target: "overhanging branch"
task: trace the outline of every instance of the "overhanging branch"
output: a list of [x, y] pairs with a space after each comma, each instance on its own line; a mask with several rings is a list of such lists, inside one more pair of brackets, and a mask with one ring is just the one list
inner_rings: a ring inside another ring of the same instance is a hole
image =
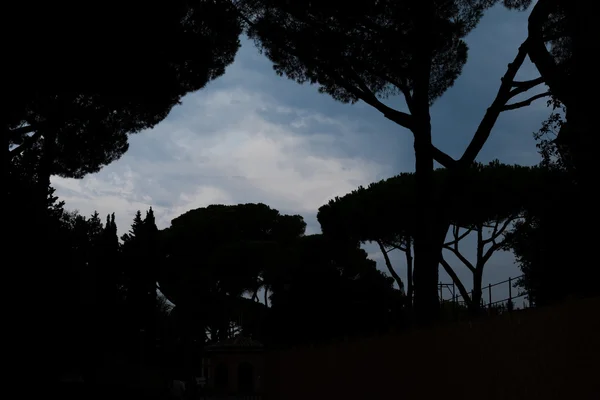
[[473, 163], [489, 137], [502, 109], [510, 98], [515, 76], [523, 63], [527, 54], [528, 48], [528, 42], [526, 39], [521, 45], [513, 62], [509, 64], [506, 72], [501, 80], [501, 84], [497, 94], [492, 104], [487, 110], [478, 127], [471, 141], [459, 161], [460, 165], [464, 167], [471, 165]]

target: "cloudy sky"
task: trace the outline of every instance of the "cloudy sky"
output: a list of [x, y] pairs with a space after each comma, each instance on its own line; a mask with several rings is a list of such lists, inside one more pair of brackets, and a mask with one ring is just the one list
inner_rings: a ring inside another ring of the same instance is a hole
[[[257, 51], [251, 42], [244, 41], [235, 61], [223, 76], [199, 92], [186, 96], [164, 121], [154, 128], [130, 137], [130, 151], [118, 161], [81, 180], [53, 178], [53, 184], [68, 208], [90, 215], [95, 209], [102, 215], [115, 212], [121, 234], [128, 230], [135, 211], [154, 207], [159, 228], [167, 227], [172, 219], [189, 210], [213, 204], [229, 204], [262, 202], [285, 213], [297, 213], [303, 215], [308, 225], [308, 234], [321, 232], [316, 217], [317, 209], [333, 197], [344, 195], [358, 186], [415, 169], [411, 134], [388, 121], [378, 112], [363, 103], [348, 105], [337, 103], [327, 96], [319, 94], [315, 86], [301, 85], [275, 75], [269, 61]], [[510, 12], [497, 8], [490, 11], [467, 40], [470, 47], [469, 60], [455, 86], [436, 102], [431, 112], [435, 145], [455, 157], [459, 157], [469, 141], [486, 109], [494, 98], [507, 65], [515, 57], [519, 44], [525, 39], [527, 13]], [[497, 158], [503, 162], [531, 165], [539, 161], [532, 135], [549, 112], [543, 100], [527, 108], [503, 114], [477, 161], [487, 162]], [[495, 282], [520, 273], [509, 253], [502, 253], [492, 257], [484, 275], [484, 283]], [[537, 76], [534, 67], [527, 62], [522, 68], [518, 79], [530, 79]], [[453, 257], [448, 258], [470, 288], [469, 273]], [[403, 255], [391, 253], [391, 257], [400, 274], [404, 277]], [[367, 245], [366, 249], [381, 268], [386, 269], [375, 246]], [[472, 255], [472, 241], [466, 244], [466, 255]], [[442, 273], [442, 282], [451, 281]], [[398, 100], [396, 107], [403, 108], [403, 104]]]

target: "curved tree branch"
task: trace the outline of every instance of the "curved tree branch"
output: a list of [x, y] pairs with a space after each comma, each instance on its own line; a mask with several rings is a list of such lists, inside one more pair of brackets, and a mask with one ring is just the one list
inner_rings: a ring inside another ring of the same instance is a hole
[[459, 251], [453, 247], [444, 245], [444, 249], [446, 249], [452, 252], [472, 273], [474, 273], [476, 269], [470, 261], [465, 257]]
[[391, 262], [382, 242], [378, 240], [377, 242], [385, 260], [386, 266], [388, 270], [398, 285], [400, 289], [404, 289], [404, 285], [400, 277], [393, 268]]
[[472, 302], [466, 289], [452, 268], [442, 256], [440, 260], [440, 264], [441, 264], [445, 271], [451, 278], [458, 289], [466, 305], [467, 305], [469, 308]]

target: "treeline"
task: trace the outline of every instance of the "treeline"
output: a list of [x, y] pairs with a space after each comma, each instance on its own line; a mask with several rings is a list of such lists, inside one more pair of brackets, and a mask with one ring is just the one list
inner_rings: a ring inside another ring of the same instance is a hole
[[190, 211], [174, 219], [168, 228], [158, 231], [152, 208], [136, 214], [127, 233], [118, 238], [114, 213], [104, 219], [96, 213], [88, 217], [64, 210], [63, 204], [51, 196], [49, 200], [53, 230], [50, 245], [57, 254], [55, 272], [60, 274], [51, 300], [57, 304], [53, 319], [67, 335], [57, 339], [61, 346], [61, 362], [88, 365], [88, 379], [92, 378], [95, 366], [104, 354], [125, 354], [134, 362], [138, 362], [142, 345], [145, 363], [183, 369], [205, 343], [213, 343], [240, 334], [251, 336], [271, 347], [277, 347], [327, 341], [331, 339], [371, 334], [403, 323], [406, 299], [403, 291], [394, 288], [394, 280], [378, 270], [358, 242], [341, 241], [322, 235], [304, 235], [305, 223], [299, 215], [283, 215], [264, 204], [214, 205]]
[[[273, 348], [331, 341], [348, 337], [369, 335], [413, 324], [413, 258], [416, 198], [414, 174], [402, 174], [356, 190], [321, 207], [318, 214], [323, 234], [305, 235], [305, 223], [300, 215], [284, 215], [264, 204], [214, 205], [189, 211], [172, 220], [170, 227], [158, 230], [152, 208], [136, 213], [127, 232], [118, 237], [114, 214], [101, 218], [97, 212], [88, 217], [66, 210], [49, 189], [47, 212], [50, 235], [44, 243], [53, 251], [44, 257], [52, 267], [54, 312], [52, 318], [65, 333], [55, 343], [62, 343], [61, 359], [66, 365], [76, 363], [86, 364], [91, 375], [102, 354], [125, 354], [134, 362], [143, 354], [144, 362], [187, 370], [205, 345], [243, 334], [254, 338]], [[487, 165], [475, 164], [463, 177], [466, 189], [452, 199], [439, 197], [439, 206], [452, 205], [452, 228], [443, 249], [461, 261], [454, 265], [443, 256], [439, 264], [451, 276], [472, 316], [481, 312], [482, 277], [485, 265], [496, 251], [513, 250], [517, 256], [525, 277], [518, 284], [530, 293], [532, 302], [541, 305], [560, 301], [566, 296], [584, 294], [590, 270], [571, 266], [572, 277], [557, 276], [555, 266], [567, 256], [552, 248], [555, 264], [542, 263], [528, 254], [543, 254], [547, 249], [534, 235], [545, 234], [543, 223], [548, 200], [558, 201], [572, 193], [573, 185], [566, 172], [554, 163], [532, 167], [511, 166], [493, 162]], [[383, 253], [387, 274], [379, 270], [360, 245], [375, 242]], [[403, 251], [407, 259], [407, 277], [400, 276], [387, 253], [391, 251]], [[476, 258], [471, 260], [461, 252], [461, 242], [469, 235], [476, 236]], [[472, 274], [472, 282], [460, 282], [456, 269], [467, 268]], [[449, 179], [445, 169], [438, 169], [435, 176], [440, 188]], [[573, 285], [557, 288], [557, 282], [569, 280]], [[474, 291], [466, 294], [469, 283]]]

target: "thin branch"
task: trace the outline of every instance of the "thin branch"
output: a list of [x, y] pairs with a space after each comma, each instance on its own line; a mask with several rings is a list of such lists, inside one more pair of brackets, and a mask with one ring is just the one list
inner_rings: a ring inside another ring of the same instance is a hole
[[493, 227], [492, 237], [495, 237], [498, 231], [498, 229], [500, 221], [498, 218], [495, 222], [495, 223]]
[[512, 218], [507, 218], [499, 228], [499, 221], [497, 222], [496, 227], [490, 238], [483, 240], [482, 244], [486, 245], [490, 243], [492, 243], [508, 228], [509, 224], [518, 218], [519, 217], [516, 217]]
[[500, 249], [501, 248], [503, 244], [502, 242], [498, 243], [494, 242], [481, 258], [477, 265], [478, 269], [482, 270], [487, 262], [496, 250]]
[[524, 93], [533, 88], [544, 82], [543, 78], [541, 78], [541, 77], [534, 80], [523, 82], [521, 82], [515, 86], [514, 83], [512, 84], [516, 87], [515, 88], [509, 91], [508, 97], [507, 101], [523, 93]]
[[511, 110], [522, 108], [528, 106], [534, 101], [538, 99], [546, 97], [551, 95], [551, 92], [547, 91], [548, 92], [541, 93], [531, 97], [526, 100], [519, 102], [514, 103], [505, 105], [502, 109], [502, 111], [506, 111]]
[[405, 252], [406, 252], [406, 247], [399, 245], [393, 244], [382, 240], [378, 240], [375, 242], [380, 242], [385, 246], [390, 248], [390, 249], [386, 251], [388, 253], [394, 250], [399, 250]]
[[515, 88], [527, 88], [524, 90], [528, 90], [540, 84], [545, 82], [544, 78], [543, 77], [539, 77], [537, 78], [532, 80], [524, 81], [513, 81], [512, 83], [512, 87]]
[[455, 225], [453, 227], [453, 232], [454, 240], [446, 243], [445, 242], [444, 246], [454, 246], [455, 248], [458, 246], [458, 242], [459, 242], [463, 239], [471, 232], [472, 232], [472, 228], [465, 228], [465, 232], [459, 235], [458, 232], [460, 228], [459, 226]]

